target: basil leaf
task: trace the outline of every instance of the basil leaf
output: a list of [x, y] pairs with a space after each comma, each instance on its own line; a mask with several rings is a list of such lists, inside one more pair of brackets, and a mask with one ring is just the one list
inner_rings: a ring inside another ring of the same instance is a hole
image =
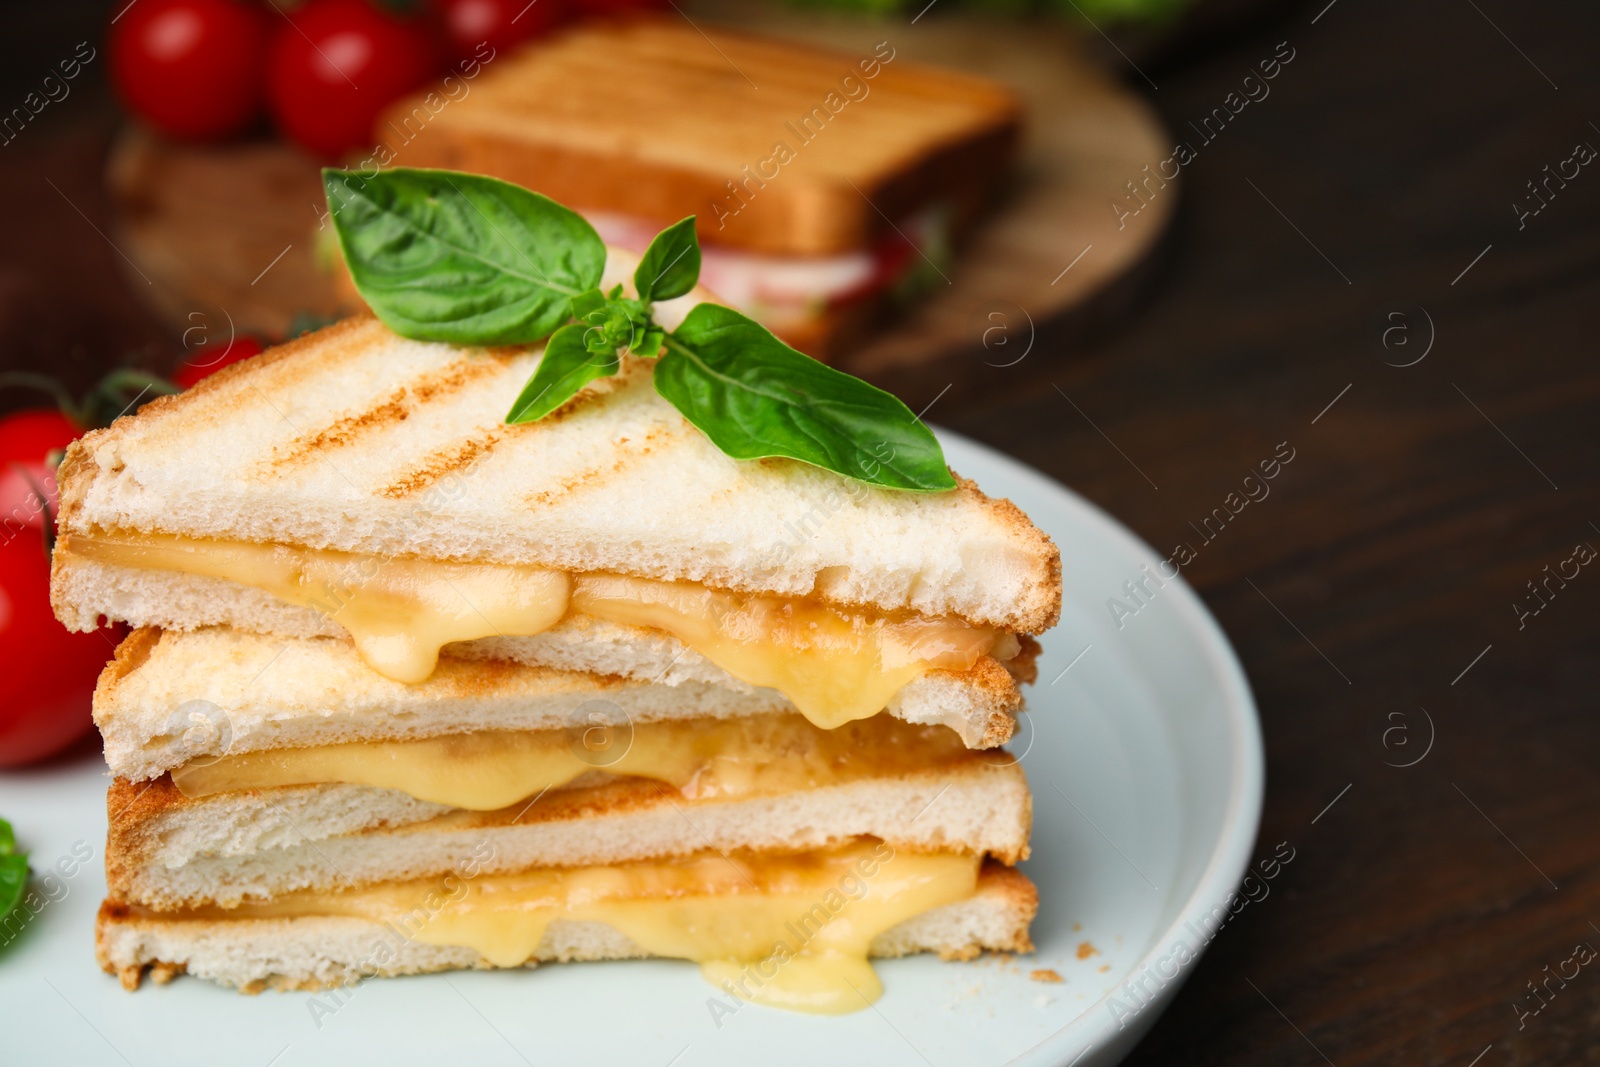
[[936, 438], [899, 399], [858, 379], [827, 366], [783, 344], [765, 328], [733, 309], [700, 303], [667, 339], [667, 354], [655, 365], [655, 388], [722, 451], [737, 460], [781, 456], [812, 464], [866, 483], [904, 490], [937, 491], [956, 488]]
[[571, 298], [572, 314], [574, 318], [582, 320], [595, 311], [603, 309], [607, 302], [607, 297], [597, 287]]
[[689, 216], [657, 234], [652, 240], [634, 273], [634, 280], [639, 299], [647, 303], [679, 297], [691, 291], [698, 280], [701, 267], [701, 254], [695, 230], [695, 216]]
[[0, 919], [4, 919], [21, 902], [27, 883], [28, 867], [26, 854], [16, 852], [14, 836], [11, 825], [0, 818]]
[[598, 378], [615, 375], [620, 361], [615, 351], [605, 354], [591, 353], [586, 346], [585, 336], [591, 328], [577, 323], [561, 327], [551, 336], [538, 366], [505, 419], [508, 424], [534, 422], [555, 410], [576, 394], [585, 384]]
[[601, 279], [607, 251], [593, 228], [578, 214], [537, 193], [496, 179], [447, 171], [399, 168], [368, 177], [333, 169], [323, 170], [328, 203], [343, 254], [357, 289], [379, 318], [395, 332], [410, 338], [480, 345], [524, 344], [543, 339], [569, 318], [572, 298], [595, 288]]
[[29, 869], [26, 854], [18, 854], [0, 856], [0, 919], [5, 918], [20, 902], [25, 891]]
[[642, 358], [653, 358], [659, 355], [665, 341], [665, 331], [660, 327], [652, 324], [644, 332], [637, 343], [631, 347], [630, 352]]

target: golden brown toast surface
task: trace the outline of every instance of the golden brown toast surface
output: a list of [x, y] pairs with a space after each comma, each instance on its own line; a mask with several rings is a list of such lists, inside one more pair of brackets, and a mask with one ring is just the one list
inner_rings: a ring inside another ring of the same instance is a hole
[[526, 186], [580, 210], [619, 212], [666, 224], [695, 213], [705, 241], [783, 255], [828, 255], [865, 247], [899, 221], [931, 204], [950, 203], [965, 215], [1002, 177], [1021, 128], [1020, 104], [1007, 88], [990, 80], [908, 62], [887, 40], [857, 56], [720, 30], [673, 15], [589, 23], [517, 52], [496, 55], [450, 100], [435, 91], [401, 101], [381, 116], [374, 134], [382, 165], [441, 167], [490, 174]]

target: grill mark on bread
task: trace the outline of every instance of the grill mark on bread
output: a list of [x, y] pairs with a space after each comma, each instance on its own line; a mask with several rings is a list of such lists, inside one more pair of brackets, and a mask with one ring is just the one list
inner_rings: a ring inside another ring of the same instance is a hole
[[[109, 427], [92, 432], [81, 439], [90, 454], [101, 437], [111, 436], [111, 429], [155, 422], [163, 415], [180, 415], [197, 402], [213, 393], [232, 392], [237, 397], [243, 396], [243, 389], [228, 386], [244, 386], [246, 378], [260, 378], [272, 367], [292, 360], [292, 367], [277, 369], [269, 385], [274, 388], [298, 384], [305, 379], [324, 373], [330, 363], [338, 359], [360, 356], [369, 349], [374, 338], [367, 335], [375, 331], [381, 337], [387, 331], [372, 314], [368, 313], [351, 317], [268, 349], [257, 355], [222, 368], [177, 394], [159, 396], [142, 405], [133, 413], [121, 416]], [[249, 388], [260, 389], [256, 382], [249, 382]], [[236, 398], [228, 406], [237, 407]]]
[[395, 477], [378, 491], [378, 495], [391, 499], [403, 499], [429, 488], [447, 476], [469, 467], [487, 457], [504, 436], [497, 428], [487, 428], [470, 437], [463, 438], [430, 453], [418, 464]]
[[100, 466], [95, 455], [103, 447], [115, 448], [127, 435], [145, 429], [170, 433], [173, 419], [179, 427], [194, 422], [197, 415], [223, 418], [264, 397], [258, 382], [265, 378], [272, 390], [294, 385], [324, 372], [333, 361], [360, 356], [388, 332], [371, 313], [354, 316], [273, 347], [260, 354], [218, 370], [180, 393], [155, 397], [132, 413], [119, 416], [111, 426], [91, 431], [70, 444], [58, 472], [61, 497], [58, 513], [58, 529], [75, 530], [91, 473]]
[[520, 356], [535, 350], [541, 346], [543, 342], [536, 344], [501, 346], [489, 346], [482, 349], [485, 354], [491, 358], [506, 363]]
[[282, 468], [295, 465], [327, 449], [348, 446], [368, 431], [406, 419], [410, 413], [405, 403], [406, 391], [402, 386], [381, 402], [356, 415], [341, 417], [323, 429], [300, 436], [283, 449], [274, 449], [274, 455], [268, 464], [273, 468]]
[[274, 449], [274, 455], [268, 462], [270, 468], [279, 469], [299, 464], [329, 449], [350, 447], [388, 427], [404, 421], [418, 408], [456, 392], [478, 379], [503, 372], [506, 363], [496, 359], [466, 358], [398, 387], [385, 398], [360, 413], [341, 417], [322, 429], [301, 435], [281, 449]]
[[266, 389], [281, 394], [302, 387], [311, 387], [310, 383], [340, 361], [360, 358], [388, 336], [388, 330], [372, 315], [368, 313], [342, 320], [320, 330], [308, 333], [208, 376], [194, 387], [172, 398], [180, 401], [194, 392], [213, 386], [241, 386], [230, 391], [242, 399]]
[[521, 349], [491, 350], [489, 357], [469, 357], [450, 364], [438, 372], [422, 376], [409, 384], [409, 390], [419, 405], [439, 397], [448, 395], [475, 381], [504, 373], [508, 362], [506, 357], [520, 353]]
[[593, 490], [619, 477], [657, 449], [658, 445], [668, 443], [675, 435], [669, 426], [659, 425], [650, 429], [641, 441], [619, 438], [612, 453], [613, 459], [584, 469], [559, 481], [553, 486], [533, 494], [526, 499], [527, 506], [534, 509], [550, 505], [557, 501], [564, 501], [572, 496]]

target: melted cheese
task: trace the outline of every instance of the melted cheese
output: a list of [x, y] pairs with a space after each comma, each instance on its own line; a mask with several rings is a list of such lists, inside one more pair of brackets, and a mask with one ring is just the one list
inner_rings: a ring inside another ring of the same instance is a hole
[[465, 564], [295, 548], [280, 545], [196, 540], [162, 535], [70, 538], [70, 551], [83, 557], [126, 566], [175, 571], [230, 580], [261, 589], [289, 603], [318, 610], [348, 630], [362, 659], [382, 675], [409, 684], [427, 679], [436, 666], [440, 648], [447, 643], [506, 634], [537, 634], [556, 624], [567, 611], [571, 580], [565, 573], [542, 568], [489, 563]]
[[840, 848], [792, 854], [702, 853], [682, 858], [573, 869], [543, 868], [519, 873], [386, 885], [332, 892], [298, 892], [232, 909], [200, 908], [173, 916], [217, 919], [346, 916], [386, 923], [406, 937], [429, 945], [470, 947], [495, 966], [514, 968], [536, 958], [553, 921], [598, 922], [620, 931], [647, 954], [698, 961], [706, 978], [730, 994], [770, 1006], [820, 1013], [860, 1011], [881, 994], [881, 985], [866, 958], [873, 939], [902, 922], [938, 907], [968, 899], [976, 890], [980, 857], [949, 853], [913, 854], [865, 839]]
[[764, 715], [727, 720], [703, 720], [594, 726], [538, 731], [491, 731], [407, 741], [363, 742], [252, 752], [193, 762], [172, 772], [173, 781], [185, 796], [305, 784], [344, 783], [396, 789], [422, 800], [483, 812], [503, 809], [590, 771], [645, 777], [671, 784], [690, 800], [724, 799], [783, 794], [862, 778], [939, 767], [974, 758], [954, 731], [942, 726], [916, 726], [882, 715], [827, 732], [796, 715]]
[[742, 596], [693, 584], [594, 574], [577, 578], [572, 601], [575, 610], [611, 621], [667, 631], [738, 679], [783, 692], [810, 721], [826, 729], [878, 713], [905, 684], [931, 669], [968, 670], [997, 643], [1000, 633], [954, 621], [920, 618], [893, 620], [798, 599]]
[[1016, 643], [1011, 635], [949, 619], [889, 618], [801, 599], [738, 595], [687, 582], [668, 582], [598, 573], [571, 575], [538, 567], [491, 563], [454, 563], [259, 544], [108, 533], [64, 539], [69, 553], [113, 564], [224, 578], [267, 591], [281, 600], [320, 611], [348, 629], [362, 658], [379, 673], [402, 682], [419, 682], [431, 675], [443, 644], [485, 637], [538, 634], [556, 624], [569, 609], [622, 624], [663, 629], [740, 680], [783, 692], [810, 721], [826, 729], [878, 713], [903, 686], [931, 669], [968, 670], [985, 654], [1015, 655]]

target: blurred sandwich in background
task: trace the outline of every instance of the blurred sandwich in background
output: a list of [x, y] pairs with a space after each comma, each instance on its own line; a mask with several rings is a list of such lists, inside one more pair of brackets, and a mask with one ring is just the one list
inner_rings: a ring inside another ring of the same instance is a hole
[[907, 62], [888, 40], [857, 56], [723, 31], [671, 16], [588, 23], [490, 61], [467, 95], [446, 105], [426, 94], [400, 101], [381, 116], [375, 135], [381, 148], [371, 165], [437, 167], [489, 174], [524, 185], [582, 211], [609, 245], [640, 252], [664, 225], [695, 214], [704, 251], [701, 282], [724, 301], [761, 321], [792, 345], [822, 359], [836, 353], [891, 306], [947, 279], [950, 249], [971, 226], [1006, 175], [1019, 139], [1022, 111], [1011, 91], [994, 81]]

